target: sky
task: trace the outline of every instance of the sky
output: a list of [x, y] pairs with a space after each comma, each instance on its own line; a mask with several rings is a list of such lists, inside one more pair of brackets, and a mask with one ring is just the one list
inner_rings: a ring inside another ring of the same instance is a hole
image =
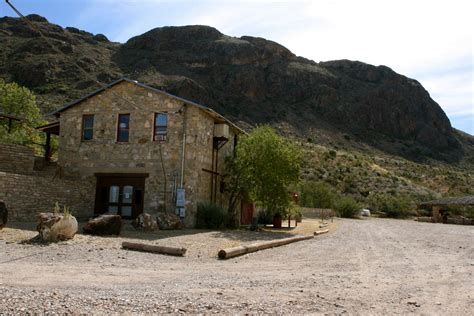
[[[36, 13], [61, 26], [72, 26], [94, 33], [104, 33], [110, 40], [122, 42], [156, 27], [200, 24], [212, 26], [227, 35], [239, 37], [245, 35], [261, 37], [278, 42], [296, 54], [318, 62], [339, 59], [356, 60], [375, 65], [386, 65], [401, 74], [419, 81], [446, 113], [454, 127], [474, 135], [474, 100], [473, 96], [474, 32], [474, 1], [470, 0], [328, 0], [275, 1], [260, 0], [246, 1], [238, 0], [220, 1], [176, 0], [172, 1], [144, 0], [9, 0], [24, 14]], [[16, 16], [3, 0], [0, 4], [0, 16]]]

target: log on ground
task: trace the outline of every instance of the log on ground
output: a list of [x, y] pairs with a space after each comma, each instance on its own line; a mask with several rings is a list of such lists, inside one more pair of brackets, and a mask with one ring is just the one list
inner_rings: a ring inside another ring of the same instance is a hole
[[163, 246], [156, 245], [152, 245], [140, 243], [127, 242], [123, 242], [122, 244], [122, 248], [132, 250], [142, 251], [147, 252], [163, 254], [177, 256], [184, 256], [187, 250], [186, 248], [179, 248]]
[[327, 230], [323, 230], [315, 231], [314, 233], [315, 237], [317, 235], [325, 234], [323, 233], [328, 233], [329, 231], [329, 229], [325, 229]]
[[275, 240], [263, 242], [256, 243], [248, 245], [243, 245], [231, 248], [223, 249], [218, 252], [218, 259], [227, 259], [253, 252], [266, 249], [280, 246], [295, 242], [310, 239], [314, 236], [296, 236], [292, 237]]

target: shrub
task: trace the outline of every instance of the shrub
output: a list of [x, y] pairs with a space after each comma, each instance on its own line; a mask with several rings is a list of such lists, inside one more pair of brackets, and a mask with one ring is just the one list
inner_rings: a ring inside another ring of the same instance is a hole
[[448, 213], [448, 214], [456, 216], [463, 216], [469, 218], [474, 218], [474, 207], [468, 207], [450, 206], [446, 206], [448, 207], [443, 207]]
[[222, 207], [212, 204], [208, 203], [199, 203], [197, 208], [196, 221], [196, 228], [218, 229], [223, 227], [226, 223], [227, 219], [226, 212]]
[[369, 206], [372, 210], [385, 213], [387, 217], [398, 218], [407, 218], [410, 214], [410, 210], [409, 212], [411, 201], [407, 197], [398, 195], [382, 194], [371, 194], [368, 199]]
[[272, 224], [273, 222], [273, 216], [274, 216], [273, 212], [269, 211], [261, 210], [258, 214], [258, 224], [262, 224], [263, 225], [268, 224]]
[[347, 197], [341, 197], [335, 204], [335, 209], [337, 213], [340, 217], [348, 218], [352, 218], [358, 215], [359, 211], [361, 207], [358, 202], [356, 202], [353, 198]]

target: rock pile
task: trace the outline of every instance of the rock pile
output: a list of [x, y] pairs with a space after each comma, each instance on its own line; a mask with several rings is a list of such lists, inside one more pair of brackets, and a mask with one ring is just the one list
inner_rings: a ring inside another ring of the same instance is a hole
[[182, 229], [182, 225], [181, 220], [176, 214], [170, 213], [159, 213], [157, 217], [157, 221], [158, 223], [159, 229], [163, 230]]

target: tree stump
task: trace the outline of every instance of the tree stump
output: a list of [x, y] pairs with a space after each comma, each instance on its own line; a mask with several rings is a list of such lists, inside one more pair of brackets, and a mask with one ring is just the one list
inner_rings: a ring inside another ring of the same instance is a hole
[[6, 226], [8, 219], [8, 210], [6, 204], [3, 200], [0, 200], [0, 230], [4, 227]]
[[84, 225], [83, 232], [86, 234], [103, 236], [104, 235], [120, 235], [122, 227], [122, 220], [120, 215], [102, 215], [98, 217], [90, 220]]

